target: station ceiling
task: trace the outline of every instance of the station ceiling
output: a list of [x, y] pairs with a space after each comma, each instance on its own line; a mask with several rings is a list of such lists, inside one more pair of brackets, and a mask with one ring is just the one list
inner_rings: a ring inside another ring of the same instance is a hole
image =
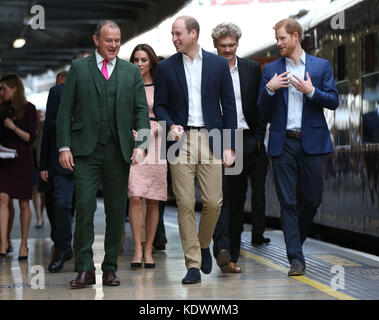
[[[122, 43], [147, 30], [158, 24], [167, 17], [174, 14], [183, 7], [187, 0], [37, 0], [0, 0], [0, 76], [10, 73], [16, 73], [21, 76], [43, 73], [49, 69], [56, 69], [60, 68], [81, 54], [93, 50], [94, 46], [92, 39], [92, 35], [98, 21], [105, 19], [112, 19], [120, 25], [122, 36]], [[22, 36], [27, 42], [22, 48], [13, 48], [13, 41]], [[32, 29], [43, 26], [44, 21], [44, 29]]]

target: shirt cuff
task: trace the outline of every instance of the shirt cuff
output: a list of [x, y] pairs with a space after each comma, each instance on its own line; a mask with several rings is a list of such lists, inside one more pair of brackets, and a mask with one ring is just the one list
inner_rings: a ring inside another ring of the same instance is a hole
[[307, 96], [308, 98], [312, 99], [314, 95], [315, 92], [315, 88], [313, 88], [313, 91], [308, 95]]
[[70, 147], [66, 146], [67, 147], [63, 147], [59, 148], [59, 152], [66, 151], [70, 151]]
[[275, 94], [275, 90], [274, 92], [269, 90], [266, 85], [266, 90], [269, 95], [272, 96]]

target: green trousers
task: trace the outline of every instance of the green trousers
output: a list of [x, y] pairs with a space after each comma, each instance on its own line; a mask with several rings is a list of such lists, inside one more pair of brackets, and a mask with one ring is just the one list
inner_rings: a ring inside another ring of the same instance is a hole
[[75, 231], [74, 235], [75, 267], [76, 272], [95, 270], [92, 247], [94, 240], [94, 214], [97, 208], [96, 195], [101, 181], [102, 183], [106, 219], [105, 237], [104, 244], [105, 256], [101, 268], [103, 272], [111, 270], [117, 272], [117, 265], [118, 255], [120, 248], [123, 227], [125, 223], [125, 210], [130, 164], [126, 163], [122, 155], [120, 147], [111, 137], [106, 145], [98, 143], [93, 153], [88, 156], [74, 157], [74, 175], [76, 210]]

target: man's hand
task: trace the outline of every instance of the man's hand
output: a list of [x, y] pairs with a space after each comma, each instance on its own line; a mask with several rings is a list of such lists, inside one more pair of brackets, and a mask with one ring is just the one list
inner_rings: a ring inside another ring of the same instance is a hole
[[132, 166], [136, 165], [137, 163], [141, 163], [145, 160], [146, 154], [146, 150], [142, 148], [135, 148], [133, 151], [132, 157], [131, 158], [132, 162]]
[[43, 170], [41, 171], [40, 172], [40, 176], [43, 181], [48, 182], [48, 172], [47, 170]]
[[138, 134], [136, 130], [132, 130], [133, 135], [134, 137], [134, 141], [136, 141], [138, 136]]
[[180, 125], [171, 125], [170, 127], [170, 131], [175, 141], [178, 141], [181, 137], [183, 135], [184, 131], [183, 127]]
[[235, 154], [234, 150], [230, 149], [225, 149], [223, 153], [223, 163], [224, 167], [231, 167], [235, 161]]
[[294, 87], [299, 91], [306, 95], [308, 95], [312, 93], [314, 89], [311, 79], [308, 72], [307, 71], [306, 76], [307, 80], [305, 81], [299, 78], [295, 75], [294, 74], [294, 78], [298, 81], [293, 80], [295, 79], [290, 78], [290, 82], [292, 85]]
[[73, 171], [74, 164], [73, 157], [71, 151], [67, 150], [68, 151], [61, 151], [59, 154], [59, 162], [62, 167], [71, 171]]
[[279, 89], [284, 87], [287, 88], [289, 87], [289, 83], [290, 77], [288, 77], [286, 76], [290, 73], [288, 72], [284, 72], [278, 76], [276, 72], [274, 76], [267, 84], [268, 88], [272, 90], [273, 91], [275, 91]]

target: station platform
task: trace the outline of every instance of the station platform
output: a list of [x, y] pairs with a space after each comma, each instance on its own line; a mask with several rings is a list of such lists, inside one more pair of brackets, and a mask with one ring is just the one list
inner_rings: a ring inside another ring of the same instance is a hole
[[213, 258], [213, 269], [210, 275], [202, 274], [202, 282], [194, 285], [182, 285], [181, 281], [186, 272], [177, 223], [177, 212], [174, 206], [166, 206], [164, 219], [168, 242], [164, 251], [155, 251], [154, 256], [156, 269], [130, 270], [130, 264], [133, 254], [133, 242], [129, 223], [125, 224], [127, 237], [123, 253], [119, 258], [119, 269], [117, 274], [121, 282], [120, 287], [102, 287], [101, 263], [104, 253], [103, 247], [105, 220], [103, 201], [99, 199], [95, 219], [95, 241], [93, 245], [97, 284], [89, 288], [73, 290], [67, 284], [76, 277], [73, 260], [66, 262], [62, 272], [53, 274], [46, 270], [51, 259], [52, 243], [49, 237], [50, 227], [45, 213], [45, 226], [38, 230], [34, 228], [35, 223], [34, 216], [30, 227], [29, 248], [29, 260], [19, 262], [17, 258], [20, 239], [17, 205], [15, 202], [16, 213], [14, 228], [12, 232], [12, 243], [14, 250], [9, 258], [0, 260], [0, 300], [186, 300], [356, 300], [379, 300], [379, 257], [333, 245], [313, 239], [307, 239], [303, 247], [307, 266], [306, 275], [298, 277], [289, 277], [287, 273], [289, 269], [282, 232], [278, 230], [267, 230], [265, 236], [271, 238], [271, 243], [254, 247], [250, 242], [251, 234], [249, 225], [245, 225], [242, 235], [241, 255], [238, 263], [242, 270], [241, 274], [223, 274]]

